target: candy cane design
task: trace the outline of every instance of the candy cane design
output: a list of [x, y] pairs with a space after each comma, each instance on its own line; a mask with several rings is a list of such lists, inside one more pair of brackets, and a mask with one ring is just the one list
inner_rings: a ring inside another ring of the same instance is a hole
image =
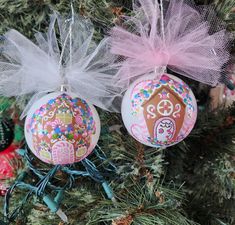
[[184, 122], [182, 127], [180, 131], [180, 135], [178, 136], [179, 140], [180, 140], [187, 136], [191, 131], [193, 127], [192, 127], [195, 123], [197, 117], [197, 113], [194, 111], [191, 119], [188, 118], [188, 114], [186, 112]]
[[56, 143], [55, 143], [52, 148], [52, 160], [54, 164], [62, 164], [60, 165], [70, 164], [74, 163], [75, 159], [75, 153], [74, 148], [72, 144], [66, 141], [60, 141]]
[[133, 124], [131, 127], [131, 132], [134, 137], [141, 142], [145, 142], [148, 141], [148, 136], [149, 132], [145, 122], [144, 118], [140, 120], [139, 119], [139, 124]]

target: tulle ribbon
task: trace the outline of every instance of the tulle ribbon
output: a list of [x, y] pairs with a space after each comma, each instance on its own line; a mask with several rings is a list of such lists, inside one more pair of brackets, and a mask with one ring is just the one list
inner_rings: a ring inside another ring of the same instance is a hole
[[32, 104], [40, 97], [48, 92], [59, 90], [61, 85], [65, 84], [69, 86], [72, 92], [76, 93], [79, 97], [97, 106], [110, 111], [118, 111], [118, 105], [117, 108], [115, 102], [119, 97], [119, 95], [110, 84], [110, 80], [115, 73], [115, 66], [109, 66], [114, 64], [116, 57], [109, 52], [108, 40], [105, 38], [97, 45], [93, 39], [94, 28], [90, 20], [85, 19], [75, 14], [72, 18], [68, 19], [62, 18], [59, 14], [55, 13], [51, 16], [48, 32], [46, 34], [38, 33], [35, 36], [37, 45], [27, 38], [15, 30], [8, 31], [3, 37], [0, 47], [2, 57], [0, 57], [0, 95], [9, 96], [20, 96], [34, 93], [34, 95], [22, 116], [24, 116]]
[[121, 62], [121, 67], [115, 78], [123, 88], [128, 88], [131, 81], [141, 75], [154, 71], [156, 68], [167, 67], [174, 72], [209, 85], [216, 85], [219, 81], [224, 72], [223, 67], [229, 59], [229, 45], [232, 37], [227, 33], [223, 25], [215, 15], [215, 10], [208, 7], [196, 7], [192, 1], [178, 0], [163, 1], [162, 5], [158, 4], [158, 0], [136, 0], [133, 5], [134, 12], [132, 17], [124, 17], [125, 22], [122, 27], [118, 26], [114, 27], [111, 31], [110, 39], [111, 43], [111, 53], [123, 56], [127, 58]]

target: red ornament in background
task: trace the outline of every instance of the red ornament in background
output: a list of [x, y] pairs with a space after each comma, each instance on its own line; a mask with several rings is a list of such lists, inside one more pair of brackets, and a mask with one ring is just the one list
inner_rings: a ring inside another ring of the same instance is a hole
[[[235, 95], [235, 90], [232, 90], [228, 88], [225, 86], [224, 89], [223, 98], [226, 102], [230, 104], [234, 101]], [[235, 76], [231, 76], [229, 80], [234, 86], [235, 84]]]
[[16, 152], [15, 151], [18, 147], [14, 145], [11, 145], [11, 146], [4, 150], [5, 151], [0, 152], [0, 195], [3, 196], [4, 196], [6, 192], [9, 185], [8, 181], [12, 178], [15, 178], [17, 173], [17, 170], [22, 167], [22, 164], [20, 158]]

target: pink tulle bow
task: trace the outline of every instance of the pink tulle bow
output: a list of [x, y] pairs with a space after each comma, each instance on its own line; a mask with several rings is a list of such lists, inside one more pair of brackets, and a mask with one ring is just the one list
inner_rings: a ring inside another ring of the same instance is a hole
[[[122, 27], [118, 26], [114, 27], [111, 31], [111, 53], [127, 57], [121, 63], [121, 67], [117, 74], [115, 79], [127, 87], [131, 81], [141, 75], [151, 72], [160, 67], [166, 66], [172, 71], [209, 85], [217, 85], [223, 73], [223, 67], [228, 61], [230, 56], [228, 47], [231, 39], [231, 37], [226, 31], [223, 25], [215, 15], [215, 11], [207, 6], [203, 7], [196, 7], [192, 1], [178, 0], [170, 0], [170, 4], [165, 0], [163, 7], [163, 12], [164, 22], [163, 30], [161, 24], [162, 19], [161, 16], [160, 6], [157, 0], [138, 0], [133, 4], [134, 14], [132, 17], [125, 17], [125, 22]], [[213, 22], [213, 27], [210, 23]]]

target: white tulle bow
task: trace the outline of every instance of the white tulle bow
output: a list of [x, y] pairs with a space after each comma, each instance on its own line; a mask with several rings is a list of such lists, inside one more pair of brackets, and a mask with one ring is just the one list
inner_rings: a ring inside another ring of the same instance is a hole
[[[35, 36], [37, 45], [17, 31], [12, 29], [4, 35], [0, 47], [1, 52], [0, 65], [0, 95], [9, 96], [21, 96], [27, 94], [34, 94], [39, 97], [43, 93], [54, 91], [59, 89], [61, 85], [66, 84], [70, 86], [71, 90], [76, 93], [79, 97], [84, 99], [97, 106], [110, 111], [119, 111], [114, 102], [118, 99], [119, 95], [110, 84], [110, 80], [115, 72], [114, 63], [116, 59], [114, 55], [111, 55], [108, 49], [108, 42], [106, 38], [101, 41], [98, 45], [94, 42], [93, 37], [94, 29], [92, 23], [88, 20], [76, 15], [71, 19], [62, 18], [59, 14], [55, 13], [51, 17], [48, 31], [46, 34], [38, 33]], [[34, 96], [30, 103], [31, 104], [38, 98]]]

